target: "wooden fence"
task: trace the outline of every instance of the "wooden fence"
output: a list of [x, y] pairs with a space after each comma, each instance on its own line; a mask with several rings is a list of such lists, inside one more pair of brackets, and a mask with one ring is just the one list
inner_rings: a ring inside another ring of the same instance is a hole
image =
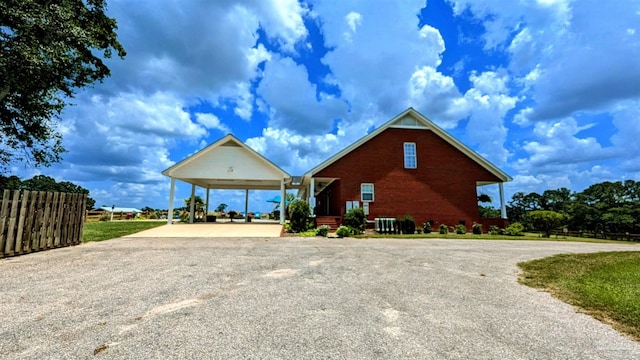
[[0, 205], [0, 258], [49, 249], [79, 244], [82, 240], [82, 233], [87, 195], [75, 193], [61, 193], [11, 190], [4, 190]]
[[640, 242], [640, 234], [620, 233], [612, 233], [597, 231], [569, 231], [565, 232], [561, 230], [554, 230], [551, 235], [561, 236], [582, 237], [600, 239], [621, 240], [637, 242]]

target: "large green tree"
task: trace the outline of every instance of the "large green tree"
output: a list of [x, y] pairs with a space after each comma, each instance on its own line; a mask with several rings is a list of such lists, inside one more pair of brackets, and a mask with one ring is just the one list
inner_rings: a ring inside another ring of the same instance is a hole
[[56, 123], [61, 112], [78, 90], [110, 75], [109, 69], [102, 60], [111, 57], [114, 50], [122, 59], [127, 53], [118, 41], [116, 31], [117, 27], [116, 20], [105, 15], [106, 0], [1, 0], [0, 5], [0, 167], [6, 167], [11, 161], [26, 161], [36, 166], [46, 166], [61, 160], [61, 155], [65, 150], [62, 145], [60, 133], [56, 129]]
[[37, 175], [30, 179], [22, 181], [19, 177], [15, 176], [6, 177], [0, 174], [0, 190], [8, 189], [9, 190], [18, 190], [41, 191], [53, 192], [78, 193], [87, 194], [87, 198], [86, 209], [89, 210], [93, 209], [95, 205], [95, 200], [89, 196], [89, 190], [67, 181], [57, 183], [54, 178], [44, 175]]

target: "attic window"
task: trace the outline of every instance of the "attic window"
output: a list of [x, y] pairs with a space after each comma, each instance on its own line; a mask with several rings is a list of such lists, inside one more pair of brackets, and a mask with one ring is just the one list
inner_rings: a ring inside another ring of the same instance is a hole
[[404, 143], [404, 167], [408, 169], [417, 169], [417, 165], [416, 144], [407, 142], [408, 143]]

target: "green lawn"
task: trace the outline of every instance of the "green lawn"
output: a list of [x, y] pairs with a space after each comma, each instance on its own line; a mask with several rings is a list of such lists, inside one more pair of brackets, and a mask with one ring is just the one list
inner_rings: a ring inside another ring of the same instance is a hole
[[144, 230], [167, 224], [166, 221], [139, 221], [131, 220], [129, 221], [99, 222], [89, 222], [84, 224], [83, 229], [83, 242], [98, 241], [106, 240], [132, 234]]
[[585, 312], [640, 341], [640, 252], [604, 252], [591, 254], [563, 254], [541, 259], [521, 263], [517, 265], [524, 271], [519, 282], [532, 287], [544, 289], [556, 297], [570, 304], [577, 306]]

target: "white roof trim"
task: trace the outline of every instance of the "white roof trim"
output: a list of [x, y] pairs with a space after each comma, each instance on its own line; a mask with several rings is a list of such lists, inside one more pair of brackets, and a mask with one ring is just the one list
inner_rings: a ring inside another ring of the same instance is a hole
[[240, 140], [230, 133], [224, 137], [202, 149], [162, 171], [163, 175], [179, 179], [179, 176], [174, 173], [183, 166], [204, 155], [210, 152], [214, 149], [225, 144], [230, 141], [235, 142], [238, 146], [247, 150], [259, 160], [263, 162], [268, 166], [281, 173], [285, 180], [289, 180], [291, 176], [285, 171], [265, 157], [260, 154], [245, 144]]
[[[319, 172], [351, 152], [382, 132], [391, 127], [396, 128], [424, 129], [430, 130], [480, 165], [481, 166], [504, 182], [512, 181], [511, 177], [473, 150], [456, 139], [451, 135], [411, 107], [409, 108], [344, 149], [312, 169], [305, 174], [305, 177], [310, 178]], [[406, 116], [410, 116], [417, 120], [417, 126], [409, 126], [401, 124]]]

